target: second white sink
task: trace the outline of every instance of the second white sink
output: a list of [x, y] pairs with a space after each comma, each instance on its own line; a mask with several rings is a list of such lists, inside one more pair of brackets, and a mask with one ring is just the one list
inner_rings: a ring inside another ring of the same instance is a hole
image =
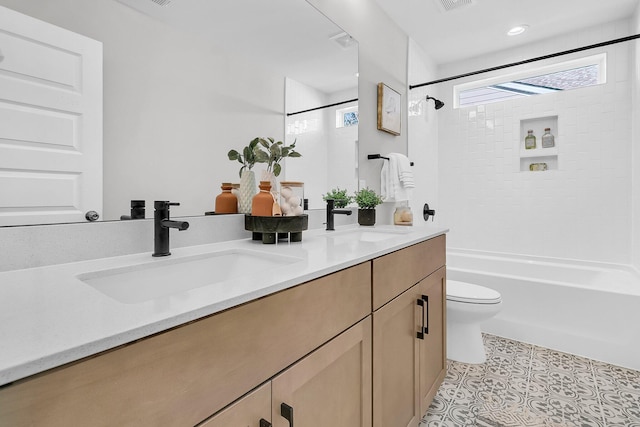
[[264, 269], [271, 269], [301, 261], [299, 258], [278, 255], [243, 249], [233, 249], [179, 258], [158, 259], [147, 263], [86, 273], [76, 276], [83, 282], [102, 293], [122, 303], [131, 304], [147, 301], [210, 285], [217, 284], [239, 277], [257, 274]]

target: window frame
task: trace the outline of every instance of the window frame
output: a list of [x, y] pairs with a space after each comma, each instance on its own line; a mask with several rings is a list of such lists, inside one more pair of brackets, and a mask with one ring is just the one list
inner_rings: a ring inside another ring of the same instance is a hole
[[[507, 83], [520, 80], [584, 67], [596, 65], [598, 68], [598, 76], [596, 85], [604, 84], [607, 80], [607, 52], [597, 54], [560, 62], [553, 64], [528, 69], [508, 74], [459, 84], [453, 86], [453, 109], [472, 107], [485, 104], [483, 103], [460, 105], [460, 94], [465, 91], [470, 90]], [[583, 87], [592, 87], [592, 85]], [[561, 90], [553, 93], [561, 92]]]

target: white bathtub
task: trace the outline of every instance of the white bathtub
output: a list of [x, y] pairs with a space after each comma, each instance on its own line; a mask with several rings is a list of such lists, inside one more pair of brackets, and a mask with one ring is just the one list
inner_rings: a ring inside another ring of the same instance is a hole
[[640, 274], [630, 267], [622, 265], [500, 254], [466, 250], [447, 249], [447, 279], [470, 282], [494, 289], [501, 293], [503, 300], [503, 309], [497, 316], [483, 324], [483, 331], [505, 337], [640, 370]]

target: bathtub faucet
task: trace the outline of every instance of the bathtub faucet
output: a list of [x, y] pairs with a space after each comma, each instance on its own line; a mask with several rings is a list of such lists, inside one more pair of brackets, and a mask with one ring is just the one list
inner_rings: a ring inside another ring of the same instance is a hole
[[170, 220], [169, 210], [170, 206], [178, 206], [181, 204], [167, 201], [154, 201], [154, 252], [151, 256], [158, 257], [171, 255], [170, 249], [169, 232], [170, 227], [181, 231], [189, 228], [189, 223], [185, 221], [176, 221]]

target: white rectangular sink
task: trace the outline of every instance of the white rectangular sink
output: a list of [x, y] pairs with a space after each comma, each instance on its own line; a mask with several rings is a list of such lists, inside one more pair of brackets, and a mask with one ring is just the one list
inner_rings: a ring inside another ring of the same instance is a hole
[[301, 261], [297, 258], [243, 249], [228, 250], [178, 258], [164, 258], [137, 265], [103, 270], [77, 275], [78, 279], [100, 292], [122, 303], [134, 304], [172, 295], [205, 286], [222, 283], [232, 279], [259, 273], [264, 269], [272, 269]]

